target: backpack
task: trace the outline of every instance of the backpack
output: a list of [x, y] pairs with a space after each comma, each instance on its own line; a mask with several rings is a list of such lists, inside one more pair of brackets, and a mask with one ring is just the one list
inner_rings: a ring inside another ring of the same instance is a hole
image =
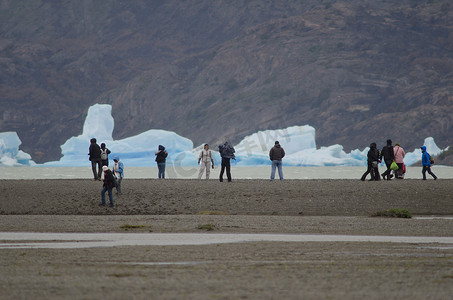
[[101, 150], [101, 160], [107, 160], [108, 158], [107, 149], [103, 150]]
[[115, 178], [111, 170], [107, 170], [105, 174], [104, 184], [106, 188], [111, 188], [116, 187], [116, 183]]

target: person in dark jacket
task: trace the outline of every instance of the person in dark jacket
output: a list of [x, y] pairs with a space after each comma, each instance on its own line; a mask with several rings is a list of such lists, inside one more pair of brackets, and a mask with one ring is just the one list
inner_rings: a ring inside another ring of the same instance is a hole
[[[96, 142], [96, 138], [92, 138], [90, 141], [89, 154], [88, 152], [89, 158], [90, 162], [91, 160], [92, 171], [94, 176], [94, 180], [101, 180], [101, 174], [102, 176], [101, 169], [102, 168], [101, 161], [101, 151], [99, 146]], [[98, 167], [98, 171], [96, 171], [96, 164]]]
[[160, 145], [158, 146], [158, 150], [159, 151], [155, 152], [156, 157], [155, 161], [157, 162], [158, 170], [158, 178], [161, 179], [165, 179], [165, 175], [166, 157], [168, 156], [168, 152], [166, 151], [164, 146]]
[[370, 181], [376, 181], [380, 180], [379, 169], [378, 171], [379, 157], [379, 152], [377, 149], [376, 142], [375, 144], [374, 142], [370, 144], [370, 148], [367, 155], [367, 161], [368, 167], [366, 172], [362, 175], [361, 180], [365, 181], [367, 175], [370, 174], [371, 178]]
[[387, 141], [387, 145], [383, 147], [380, 156], [381, 161], [383, 157], [383, 159], [386, 165], [387, 169], [382, 175], [382, 176], [385, 181], [385, 177], [387, 177], [387, 180], [392, 180], [390, 179], [394, 176], [391, 174], [391, 170], [390, 167], [394, 159], [395, 159], [394, 152], [392, 144], [392, 142], [389, 138]]
[[285, 151], [284, 150], [279, 143], [279, 141], [275, 141], [275, 144], [271, 149], [269, 153], [270, 160], [272, 161], [271, 172], [270, 180], [273, 181], [275, 177], [275, 173], [277, 167], [278, 171], [280, 180], [283, 180], [282, 163], [282, 159], [285, 155]]
[[232, 181], [230, 169], [231, 169], [230, 164], [230, 159], [235, 159], [235, 149], [227, 142], [226, 141], [223, 145], [219, 145], [219, 152], [221, 156], [222, 160], [221, 165], [221, 170], [219, 178], [220, 182], [223, 182], [223, 175], [226, 168], [226, 171], [228, 182]]
[[422, 170], [423, 180], [426, 180], [426, 172], [427, 172], [435, 179], [433, 180], [437, 180], [437, 176], [431, 171], [431, 165], [432, 165], [431, 161], [430, 156], [426, 149], [426, 146], [422, 146], [421, 148], [422, 152], [422, 166], [423, 166]]
[[101, 153], [101, 162], [102, 166], [108, 166], [109, 162], [108, 155], [112, 152], [107, 148], [106, 147], [105, 143], [101, 143], [100, 149]]
[[109, 202], [110, 200], [109, 206], [112, 207], [114, 206], [112, 190], [115, 184], [114, 183], [114, 179], [112, 171], [106, 166], [103, 166], [102, 168], [104, 172], [104, 179], [103, 188], [101, 192], [101, 201], [100, 206], [105, 206], [106, 204], [105, 197], [105, 193], [107, 190], [109, 197]]

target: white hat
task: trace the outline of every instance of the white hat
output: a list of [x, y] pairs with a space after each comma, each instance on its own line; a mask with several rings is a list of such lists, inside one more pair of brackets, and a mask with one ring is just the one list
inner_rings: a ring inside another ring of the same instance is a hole
[[105, 164], [102, 168], [103, 171], [107, 171], [109, 169], [107, 165], [106, 167]]

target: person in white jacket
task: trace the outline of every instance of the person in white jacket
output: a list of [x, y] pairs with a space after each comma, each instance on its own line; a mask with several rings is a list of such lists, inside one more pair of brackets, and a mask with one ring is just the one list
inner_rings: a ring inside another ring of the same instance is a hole
[[210, 164], [214, 169], [214, 162], [211, 150], [209, 150], [209, 145], [205, 144], [203, 149], [200, 153], [198, 160], [198, 162], [199, 166], [201, 161], [200, 171], [199, 169], [198, 179], [201, 179], [203, 173], [206, 168], [206, 179], [209, 179], [210, 173]]

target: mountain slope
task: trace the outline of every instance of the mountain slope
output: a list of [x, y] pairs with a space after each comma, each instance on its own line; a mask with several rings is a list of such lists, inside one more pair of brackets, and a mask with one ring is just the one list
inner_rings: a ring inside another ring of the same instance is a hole
[[309, 124], [316, 128], [318, 145], [343, 144], [347, 150], [366, 147], [372, 140], [382, 145], [388, 137], [399, 142], [408, 150], [420, 145], [426, 136], [433, 136], [441, 148], [453, 143], [452, 125], [453, 107], [453, 34], [452, 7], [448, 1], [380, 1], [282, 1], [277, 4], [272, 1], [189, 1], [87, 1], [78, 4], [49, 1], [2, 2], [0, 14], [9, 18], [1, 24], [0, 54], [2, 71], [0, 75], [0, 131], [17, 131], [23, 142], [22, 148], [38, 162], [58, 159], [60, 145], [69, 137], [80, 134], [87, 108], [94, 103], [112, 103], [115, 122], [114, 138], [123, 138], [153, 128], [172, 130], [193, 140], [196, 145], [206, 142], [215, 144], [227, 139], [234, 142], [258, 130]]

